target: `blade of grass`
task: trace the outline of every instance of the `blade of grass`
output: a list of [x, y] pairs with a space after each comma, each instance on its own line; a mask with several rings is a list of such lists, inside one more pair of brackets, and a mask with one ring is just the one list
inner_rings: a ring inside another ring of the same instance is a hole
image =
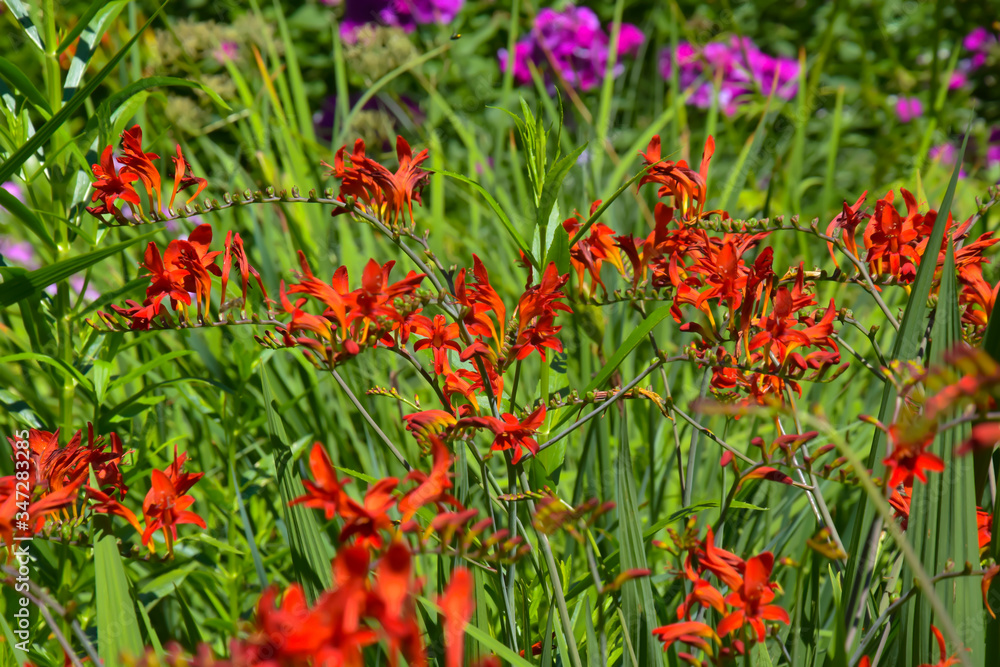
[[[647, 569], [644, 538], [639, 520], [640, 515], [635, 495], [636, 483], [632, 468], [626, 408], [622, 413], [620, 428], [618, 458], [616, 465], [617, 512], [618, 520], [617, 538], [620, 546], [621, 570], [638, 569]], [[627, 582], [622, 587], [621, 605], [626, 621], [625, 631], [642, 664], [652, 667], [662, 666], [662, 651], [650, 632], [659, 625], [657, 621], [652, 586], [648, 577], [641, 577]]]
[[824, 176], [824, 185], [821, 200], [821, 210], [825, 216], [831, 209], [834, 199], [834, 179], [837, 162], [837, 156], [841, 131], [845, 90], [844, 86], [839, 86], [837, 92], [831, 132], [827, 146], [827, 153], [826, 172]]
[[7, 7], [11, 11], [17, 22], [33, 44], [41, 51], [45, 53], [45, 47], [37, 28], [32, 21], [27, 9], [20, 0], [5, 0]]
[[605, 142], [607, 137], [612, 110], [614, 83], [614, 70], [618, 62], [618, 51], [624, 4], [624, 0], [616, 0], [614, 7], [613, 19], [610, 31], [610, 38], [608, 46], [608, 56], [602, 83], [599, 107], [595, 124], [596, 135], [595, 148], [591, 159], [594, 177], [599, 178], [602, 172]]
[[509, 217], [500, 205], [484, 187], [475, 181], [461, 174], [445, 170], [435, 172], [470, 185], [485, 198], [489, 206], [497, 215], [506, 230], [517, 246], [537, 269], [539, 265], [530, 248], [522, 236], [517, 230]]
[[99, 654], [106, 667], [116, 667], [122, 663], [122, 655], [137, 657], [143, 654], [143, 645], [126, 574], [114, 535], [104, 535], [94, 547], [96, 615]]
[[[916, 358], [921, 348], [926, 329], [927, 304], [936, 268], [936, 252], [932, 260], [920, 262], [903, 317], [895, 337], [891, 353], [891, 360], [908, 361]], [[868, 595], [862, 588], [867, 588], [868, 567], [873, 566], [865, 537], [875, 520], [875, 510], [867, 495], [862, 497], [855, 511], [853, 531], [848, 552], [857, 556], [849, 559], [843, 589], [850, 592], [847, 605], [848, 613], [853, 615], [856, 608]], [[946, 222], [949, 216], [971, 127], [970, 122], [947, 189], [929, 238], [925, 248], [941, 248]], [[884, 423], [891, 420], [896, 399], [896, 391], [891, 383], [885, 383], [878, 411], [878, 420]], [[885, 437], [881, 429], [874, 429], [874, 437], [867, 461], [867, 469], [874, 470], [876, 466], [885, 456]], [[848, 623], [854, 623], [857, 617], [851, 617]], [[860, 574], [858, 567], [865, 568]]]
[[287, 527], [296, 579], [302, 584], [309, 601], [314, 601], [322, 591], [331, 586], [330, 562], [332, 557], [325, 542], [320, 538], [320, 530], [313, 513], [301, 505], [289, 506], [290, 501], [303, 494], [304, 490], [292, 460], [288, 440], [281, 418], [277, 413], [276, 404], [267, 374], [266, 363], [260, 363], [260, 371], [270, 444], [278, 477], [283, 517]]
[[[926, 570], [933, 573], [943, 572], [949, 564], [979, 563], [973, 460], [968, 456], [956, 456], [955, 451], [968, 434], [969, 424], [963, 424], [937, 435], [930, 450], [945, 462], [944, 472], [929, 476], [927, 484], [913, 484], [908, 532]], [[955, 580], [937, 582], [937, 592], [960, 634], [963, 646], [949, 646], [949, 653], [964, 652], [966, 647], [972, 650], [971, 664], [983, 665], [982, 605], [977, 595], [978, 584], [971, 576]], [[934, 364], [945, 364], [945, 354], [956, 344], [961, 342], [961, 322], [953, 244], [949, 238], [932, 333]], [[919, 596], [907, 608], [903, 652], [914, 662], [930, 662], [938, 651], [929, 627], [934, 619], [926, 600]], [[904, 567], [902, 580], [904, 591], [914, 585], [913, 573]], [[957, 416], [951, 412], [945, 420]]]
[[5, 58], [0, 57], [0, 75], [5, 79], [17, 90], [39, 109], [49, 116], [53, 113], [51, 106], [44, 96], [31, 82], [24, 74], [19, 67], [15, 65]]

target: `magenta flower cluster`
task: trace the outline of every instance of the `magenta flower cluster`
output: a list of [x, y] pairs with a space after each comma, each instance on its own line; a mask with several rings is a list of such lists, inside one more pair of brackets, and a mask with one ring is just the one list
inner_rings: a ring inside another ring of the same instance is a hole
[[[561, 11], [543, 9], [538, 14], [530, 34], [515, 45], [513, 59], [505, 48], [499, 51], [500, 68], [505, 72], [512, 66], [514, 78], [518, 84], [532, 83], [530, 62], [540, 71], [550, 73], [553, 65], [559, 76], [575, 89], [585, 91], [595, 88], [603, 81], [608, 63], [610, 47], [609, 28], [606, 32], [596, 15], [590, 8], [570, 5]], [[645, 38], [641, 30], [634, 25], [622, 23], [619, 35], [616, 64], [612, 74], [617, 77], [624, 69], [619, 59], [626, 56], [634, 57]], [[550, 76], [548, 84], [554, 84]]]
[[[398, 27], [408, 32], [413, 31], [418, 24], [446, 24], [452, 22], [463, 6], [465, 0], [345, 0], [344, 5], [344, 16], [340, 25], [342, 38], [351, 43], [355, 40], [357, 31], [362, 27], [369, 24], [378, 24]], [[327, 4], [341, 4], [332, 0], [323, 0]]]
[[727, 115], [733, 115], [739, 106], [747, 101], [751, 93], [758, 89], [764, 96], [770, 96], [773, 90], [776, 97], [785, 100], [791, 100], [797, 93], [800, 70], [799, 62], [793, 58], [773, 57], [762, 52], [750, 38], [740, 39], [734, 36], [724, 41], [715, 42], [698, 47], [687, 42], [679, 42], [675, 53], [665, 48], [660, 55], [660, 70], [663, 77], [670, 80], [676, 63], [679, 84], [682, 90], [693, 88], [689, 102], [699, 108], [710, 108], [716, 95], [715, 80], [719, 78], [718, 93], [719, 108]]
[[1000, 42], [995, 34], [983, 27], [977, 27], [964, 38], [963, 43], [964, 50], [969, 53], [968, 57], [962, 58], [953, 72], [949, 84], [949, 89], [953, 90], [964, 86], [968, 81], [969, 75], [987, 64], [991, 50], [997, 49]]

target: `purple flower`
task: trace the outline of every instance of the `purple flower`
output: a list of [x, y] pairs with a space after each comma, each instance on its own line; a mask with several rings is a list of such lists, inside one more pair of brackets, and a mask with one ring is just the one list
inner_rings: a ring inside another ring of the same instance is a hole
[[[505, 48], [498, 52], [501, 71], [507, 72], [510, 67], [518, 84], [529, 84], [531, 80], [530, 62], [542, 71], [550, 70], [553, 64], [560, 77], [573, 87], [585, 91], [593, 89], [603, 81], [608, 63], [610, 38], [594, 12], [590, 8], [570, 5], [560, 12], [546, 8], [539, 12], [530, 35], [516, 44], [512, 59]], [[619, 34], [617, 56], [634, 56], [645, 38], [640, 29], [632, 24], [622, 24]], [[616, 77], [625, 69], [618, 61], [611, 74]]]
[[406, 8], [412, 15], [417, 24], [429, 24], [433, 23], [440, 24], [451, 23], [462, 8], [465, 0], [397, 0], [395, 4]]
[[[69, 288], [72, 292], [79, 295], [83, 290], [85, 281], [83, 275], [78, 274], [68, 277]], [[93, 301], [100, 297], [100, 293], [94, 288], [92, 283], [88, 283], [85, 291], [83, 295], [85, 301]], [[45, 288], [45, 292], [51, 296], [56, 296], [58, 289], [57, 285], [53, 284]]]
[[900, 96], [897, 101], [895, 109], [898, 118], [901, 123], [908, 123], [914, 119], [922, 115], [923, 109], [921, 101], [916, 97], [910, 97]]
[[972, 58], [961, 63], [966, 66], [968, 71], [972, 71], [984, 65], [987, 61], [988, 53], [998, 42], [997, 36], [985, 28], [979, 26], [966, 36], [963, 41], [963, 45], [965, 49], [973, 53]]
[[216, 61], [223, 65], [228, 61], [233, 60], [237, 57], [239, 50], [238, 43], [231, 41], [222, 41], [212, 54]]
[[663, 77], [669, 79], [673, 73], [674, 62], [678, 67], [678, 84], [683, 89], [693, 88], [689, 102], [699, 108], [710, 108], [716, 95], [714, 80], [719, 77], [718, 104], [728, 116], [732, 114], [758, 86], [763, 95], [774, 95], [787, 101], [797, 94], [800, 65], [798, 60], [790, 58], [772, 57], [759, 50], [752, 40], [733, 37], [729, 40], [710, 43], [699, 49], [686, 42], [679, 43], [673, 58], [668, 48], [660, 53], [660, 70]]
[[8, 238], [0, 237], [0, 254], [3, 258], [5, 263], [12, 266], [20, 266], [29, 270], [34, 270], [39, 268], [39, 263], [35, 255], [31, 242], [17, 241]]
[[996, 37], [989, 32], [985, 27], [977, 27], [964, 38], [963, 45], [966, 50], [973, 51], [979, 51], [983, 50], [991, 43], [996, 41]]
[[373, 23], [382, 25], [399, 27], [407, 32], [413, 31], [417, 24], [442, 24], [451, 22], [462, 8], [465, 0], [344, 0], [345, 9], [340, 28], [342, 38], [349, 43], [355, 43], [357, 32], [362, 26]]
[[[928, 153], [928, 158], [932, 161], [939, 161], [945, 166], [953, 167], [955, 163], [957, 155], [957, 150], [954, 144], [947, 143], [931, 147]], [[962, 179], [966, 177], [966, 171], [962, 167], [959, 171], [959, 175]]]
[[634, 57], [636, 56], [642, 43], [645, 39], [644, 35], [638, 27], [632, 24], [623, 23], [619, 32], [618, 53], [619, 57], [627, 56]]
[[992, 167], [1000, 164], [1000, 127], [993, 129], [989, 137], [986, 155], [986, 161], [987, 167]]
[[965, 72], [958, 69], [953, 71], [949, 81], [949, 90], [955, 90], [965, 86], [968, 81], [968, 78]]
[[[8, 181], [0, 184], [0, 187], [12, 195], [19, 201], [23, 203], [25, 200], [25, 193], [23, 188], [19, 183], [12, 181]], [[0, 206], [0, 211], [6, 210], [1, 204]]]

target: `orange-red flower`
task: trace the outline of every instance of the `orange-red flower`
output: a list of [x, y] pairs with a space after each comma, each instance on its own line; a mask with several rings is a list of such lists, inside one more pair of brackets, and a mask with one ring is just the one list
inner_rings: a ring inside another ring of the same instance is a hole
[[526, 358], [532, 351], [537, 350], [544, 361], [546, 348], [561, 352], [562, 344], [556, 336], [562, 327], [553, 325], [553, 320], [559, 311], [572, 312], [571, 308], [561, 301], [565, 296], [561, 289], [568, 280], [568, 275], [560, 276], [555, 263], [550, 263], [544, 272], [540, 284], [528, 288], [522, 295], [519, 301], [517, 312], [518, 319], [517, 342], [511, 349], [511, 356], [519, 360]]
[[176, 157], [171, 157], [175, 169], [173, 190], [171, 196], [168, 207], [172, 209], [177, 193], [193, 186], [197, 186], [194, 193], [188, 199], [184, 204], [190, 204], [207, 185], [207, 180], [193, 175], [193, 171], [190, 164], [185, 158], [182, 152], [180, 145], [176, 145]]
[[[640, 188], [647, 183], [660, 183], [658, 194], [660, 198], [669, 197], [673, 198], [675, 207], [686, 215], [696, 201], [699, 212], [705, 202], [705, 176], [689, 167], [685, 160], [674, 161], [662, 159], [660, 135], [654, 135], [647, 148], [645, 153], [641, 153], [648, 168], [638, 184]], [[701, 170], [707, 175], [708, 163], [714, 150], [714, 142], [710, 136], [706, 146]]]
[[459, 337], [459, 325], [455, 323], [447, 323], [444, 315], [436, 314], [432, 320], [426, 316], [418, 315], [414, 317], [413, 330], [415, 334], [426, 337], [415, 342], [412, 348], [416, 351], [430, 348], [433, 352], [435, 374], [442, 375], [449, 372], [449, 366], [447, 358], [447, 350], [451, 349], [456, 352], [461, 352], [462, 348], [457, 341]]
[[926, 471], [941, 472], [945, 469], [942, 458], [926, 450], [935, 438], [935, 431], [923, 432], [915, 432], [901, 424], [896, 424], [886, 427], [875, 422], [876, 425], [887, 433], [891, 444], [891, 448], [883, 462], [891, 472], [888, 482], [890, 489], [900, 484], [911, 485], [914, 477], [926, 483]]
[[396, 478], [382, 479], [372, 485], [366, 493], [363, 503], [359, 503], [343, 492], [343, 481], [339, 481], [328, 455], [320, 443], [315, 443], [310, 454], [310, 467], [315, 481], [303, 480], [307, 493], [292, 500], [289, 504], [302, 503], [309, 507], [324, 509], [328, 520], [336, 515], [341, 517], [345, 522], [340, 534], [340, 540], [346, 542], [353, 536], [358, 536], [355, 544], [380, 549], [383, 543], [382, 533], [393, 525], [387, 513], [397, 502], [392, 494], [398, 482]]
[[431, 449], [433, 457], [433, 466], [429, 475], [419, 470], [413, 470], [404, 478], [406, 482], [417, 481], [417, 486], [403, 495], [397, 503], [397, 508], [402, 515], [401, 522], [404, 524], [412, 518], [419, 508], [434, 502], [440, 511], [446, 503], [460, 510], [464, 507], [447, 490], [453, 487], [451, 480], [451, 470], [453, 458], [444, 444], [438, 437], [430, 434]]
[[664, 650], [669, 649], [672, 644], [677, 641], [697, 647], [711, 655], [712, 649], [707, 639], [712, 639], [716, 644], [721, 643], [718, 635], [712, 627], [702, 622], [694, 621], [684, 621], [670, 624], [653, 629], [652, 634], [664, 644]]
[[111, 213], [120, 223], [127, 224], [127, 221], [115, 205], [115, 201], [120, 199], [142, 210], [139, 196], [131, 183], [139, 179], [139, 175], [124, 170], [120, 172], [115, 166], [113, 155], [113, 147], [109, 145], [103, 150], [99, 164], [92, 165], [92, 172], [97, 179], [93, 184], [94, 190], [92, 201], [102, 201], [101, 207], [88, 207], [87, 211], [98, 217], [105, 213]]
[[451, 578], [443, 594], [438, 599], [444, 620], [444, 642], [446, 649], [446, 667], [461, 667], [464, 663], [464, 631], [475, 609], [474, 583], [473, 577], [467, 569], [459, 567], [452, 572]]
[[931, 629], [939, 647], [939, 653], [940, 657], [939, 661], [933, 664], [925, 664], [919, 666], [921, 667], [949, 667], [963, 663], [956, 655], [948, 657], [947, 654], [945, 641], [941, 632], [936, 626], [931, 625]]
[[313, 509], [323, 509], [327, 520], [339, 514], [344, 506], [347, 497], [343, 490], [343, 486], [350, 479], [338, 480], [336, 472], [325, 449], [321, 443], [316, 442], [311, 449], [309, 459], [309, 466], [314, 480], [303, 479], [302, 484], [306, 489], [307, 493], [292, 500], [289, 505], [302, 504]]
[[160, 157], [153, 153], [146, 153], [142, 147], [142, 129], [138, 124], [129, 129], [124, 131], [121, 136], [121, 141], [123, 152], [120, 160], [123, 164], [122, 171], [135, 175], [144, 184], [152, 206], [155, 197], [157, 212], [162, 208], [161, 193], [161, 180], [159, 172], [151, 161]]
[[545, 405], [541, 405], [520, 422], [515, 415], [508, 413], [502, 414], [502, 419], [491, 417], [467, 417], [458, 421], [457, 427], [465, 427], [486, 428], [492, 431], [495, 437], [491, 447], [493, 451], [514, 450], [512, 463], [517, 464], [523, 456], [522, 448], [527, 449], [533, 456], [538, 450], [538, 445], [533, 436], [545, 420], [546, 410]]
[[[625, 274], [619, 250], [614, 243], [614, 230], [602, 223], [596, 222], [590, 229], [589, 235], [576, 243], [570, 250], [571, 263], [577, 274], [580, 292], [593, 294], [596, 284], [600, 286], [606, 295], [607, 289], [600, 275], [603, 262], [608, 260], [621, 274]], [[571, 238], [577, 233], [583, 221], [578, 212], [576, 215], [563, 221], [563, 227]], [[591, 275], [591, 285], [589, 290], [585, 290], [584, 275], [585, 271]], [[599, 208], [602, 202], [598, 200], [593, 203], [590, 210], [590, 216]]]
[[204, 529], [206, 525], [204, 519], [196, 513], [188, 510], [196, 499], [186, 493], [205, 473], [187, 473], [181, 470], [187, 454], [177, 456], [175, 451], [175, 459], [165, 471], [153, 470], [151, 474], [151, 487], [143, 502], [143, 512], [145, 520], [145, 529], [142, 535], [142, 544], [147, 545], [155, 532], [162, 529], [168, 546], [168, 550], [172, 551], [173, 545], [177, 538], [177, 526], [181, 524], [194, 524]]
[[[355, 143], [354, 150], [349, 156], [350, 166], [345, 163], [345, 146], [341, 147], [335, 155], [334, 165], [323, 164], [331, 169], [330, 174], [341, 181], [340, 199], [345, 202], [347, 197], [351, 197], [364, 203], [375, 215], [384, 216], [385, 221], [395, 225], [408, 215], [412, 225], [413, 219], [413, 202], [421, 203], [420, 191], [429, 179], [429, 173], [419, 166], [429, 157], [426, 149], [414, 156], [408, 143], [401, 136], [397, 136], [396, 149], [399, 165], [395, 173], [365, 155], [365, 142], [359, 138]], [[348, 212], [346, 208], [335, 208], [333, 215]]]
[[778, 585], [769, 581], [773, 567], [774, 558], [772, 552], [765, 552], [747, 561], [742, 586], [732, 592], [726, 597], [725, 602], [736, 609], [724, 618], [718, 625], [718, 634], [725, 636], [749, 623], [756, 631], [758, 641], [763, 642], [765, 638], [765, 620], [773, 620], [788, 624], [790, 620], [788, 613], [778, 605], [769, 604], [775, 597], [773, 590]]

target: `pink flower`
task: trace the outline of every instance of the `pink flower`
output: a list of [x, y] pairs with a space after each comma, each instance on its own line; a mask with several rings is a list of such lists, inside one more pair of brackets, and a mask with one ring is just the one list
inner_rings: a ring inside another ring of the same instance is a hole
[[908, 123], [914, 119], [922, 115], [923, 109], [921, 101], [916, 97], [910, 97], [900, 96], [897, 101], [896, 106], [896, 113], [900, 122], [904, 123]]
[[239, 50], [237, 43], [232, 41], [222, 41], [212, 55], [220, 64], [224, 64], [227, 61], [233, 60], [237, 57]]

